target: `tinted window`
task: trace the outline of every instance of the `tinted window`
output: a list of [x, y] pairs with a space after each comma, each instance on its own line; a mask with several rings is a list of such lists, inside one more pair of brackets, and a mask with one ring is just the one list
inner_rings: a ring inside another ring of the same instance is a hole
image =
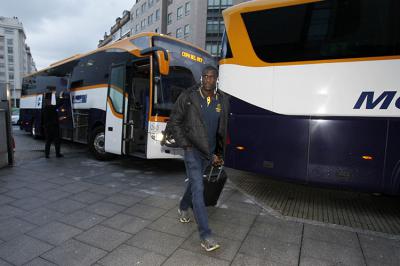
[[266, 10], [241, 14], [248, 32], [255, 51], [258, 57], [267, 62], [279, 62], [347, 58], [395, 55], [400, 55], [400, 0], [384, 0], [380, 1], [370, 0], [329, 0], [321, 2]]

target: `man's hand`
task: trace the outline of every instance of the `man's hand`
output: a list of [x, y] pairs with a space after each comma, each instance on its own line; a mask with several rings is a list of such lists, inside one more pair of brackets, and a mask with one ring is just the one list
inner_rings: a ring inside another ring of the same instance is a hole
[[224, 164], [224, 162], [222, 158], [217, 155], [213, 155], [212, 164], [214, 167], [218, 167]]

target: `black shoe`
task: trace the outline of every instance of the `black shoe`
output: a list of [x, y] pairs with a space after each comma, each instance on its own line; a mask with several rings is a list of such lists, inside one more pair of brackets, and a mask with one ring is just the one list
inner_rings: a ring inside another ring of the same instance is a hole
[[65, 156], [62, 154], [57, 154], [56, 156], [57, 158], [61, 158]]

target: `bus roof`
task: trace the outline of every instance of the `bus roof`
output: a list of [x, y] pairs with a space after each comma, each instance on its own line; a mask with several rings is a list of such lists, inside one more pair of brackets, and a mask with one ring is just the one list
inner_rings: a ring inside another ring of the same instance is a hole
[[140, 57], [140, 48], [134, 45], [131, 41], [138, 38], [146, 36], [151, 37], [155, 36], [159, 36], [164, 38], [173, 40], [180, 43], [190, 46], [203, 52], [208, 53], [203, 49], [196, 46], [188, 42], [171, 37], [167, 35], [150, 32], [144, 32], [122, 40], [112, 43], [94, 50], [83, 54], [77, 54], [67, 58], [61, 60], [54, 63], [50, 64], [50, 66], [33, 73], [24, 76], [24, 78], [32, 76], [36, 74], [53, 68], [75, 60], [79, 59], [98, 52], [110, 49], [121, 49], [133, 54], [136, 56]]

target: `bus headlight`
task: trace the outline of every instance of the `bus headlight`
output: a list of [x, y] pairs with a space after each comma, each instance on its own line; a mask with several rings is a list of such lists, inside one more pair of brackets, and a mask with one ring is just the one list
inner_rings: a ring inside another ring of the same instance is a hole
[[163, 133], [151, 133], [151, 138], [156, 141], [160, 141], [159, 142], [163, 140], [164, 136]]

